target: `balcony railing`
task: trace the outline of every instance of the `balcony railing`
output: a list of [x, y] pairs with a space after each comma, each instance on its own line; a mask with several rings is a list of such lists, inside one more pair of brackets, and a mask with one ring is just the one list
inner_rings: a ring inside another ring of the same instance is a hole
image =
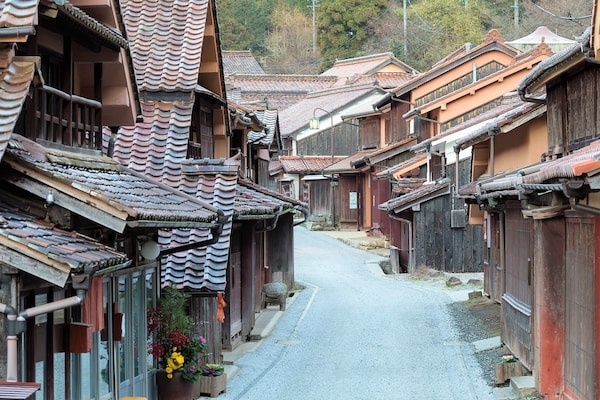
[[41, 86], [36, 89], [35, 98], [35, 126], [36, 138], [67, 146], [98, 150], [102, 150], [101, 108], [102, 104], [97, 101], [69, 94], [49, 86]]

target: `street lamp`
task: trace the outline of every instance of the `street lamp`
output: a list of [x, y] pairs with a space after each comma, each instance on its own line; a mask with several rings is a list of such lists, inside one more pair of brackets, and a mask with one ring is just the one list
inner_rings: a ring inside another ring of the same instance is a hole
[[309, 129], [314, 130], [319, 129], [320, 125], [320, 119], [316, 115], [316, 111], [319, 110], [329, 115], [330, 119], [330, 137], [331, 145], [330, 143], [331, 149], [331, 163], [334, 164], [334, 122], [332, 113], [322, 108], [317, 107], [313, 111], [313, 117], [309, 121]]

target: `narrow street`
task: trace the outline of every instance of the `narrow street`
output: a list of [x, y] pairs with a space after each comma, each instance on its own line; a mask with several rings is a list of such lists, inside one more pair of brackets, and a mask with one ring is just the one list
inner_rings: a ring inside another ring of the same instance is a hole
[[236, 362], [241, 370], [228, 382], [227, 393], [220, 395], [222, 399], [291, 400], [295, 399], [450, 400], [491, 399], [491, 389], [484, 381], [469, 344], [458, 340], [444, 306], [451, 300], [444, 292], [433, 290], [382, 273], [375, 261], [379, 256], [350, 247], [327, 235], [296, 227], [295, 232], [295, 261], [296, 281], [306, 287], [298, 292], [270, 336], [256, 350], [245, 355]]

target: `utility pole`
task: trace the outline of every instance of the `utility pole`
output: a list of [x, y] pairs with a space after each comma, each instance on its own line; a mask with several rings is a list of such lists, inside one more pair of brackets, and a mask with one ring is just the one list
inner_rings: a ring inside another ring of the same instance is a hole
[[404, 44], [404, 57], [406, 57], [407, 51], [408, 53], [407, 38], [407, 0], [403, 0], [403, 24]]
[[316, 8], [319, 6], [317, 2], [319, 0], [312, 0], [312, 6], [308, 6], [312, 8], [312, 48], [313, 54], [316, 53]]
[[519, 9], [518, 0], [514, 0], [514, 6], [513, 4], [514, 12], [514, 22], [515, 34], [517, 34], [519, 26]]

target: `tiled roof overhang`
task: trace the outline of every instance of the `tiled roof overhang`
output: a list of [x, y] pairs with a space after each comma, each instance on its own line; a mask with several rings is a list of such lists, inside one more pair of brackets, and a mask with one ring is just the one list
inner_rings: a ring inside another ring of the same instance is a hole
[[112, 270], [127, 266], [130, 262], [125, 254], [112, 249], [76, 232], [69, 232], [56, 228], [53, 224], [37, 219], [33, 216], [4, 201], [0, 200], [0, 262], [28, 273], [60, 287], [64, 287], [71, 272], [88, 272], [110, 268]]
[[545, 86], [546, 84], [559, 77], [567, 70], [577, 65], [586, 61], [587, 53], [589, 50], [589, 43], [592, 31], [590, 26], [578, 40], [579, 42], [564, 50], [555, 54], [541, 62], [535, 67], [521, 81], [518, 90], [521, 97], [525, 100], [533, 95]]
[[52, 191], [55, 203], [73, 212], [95, 221], [117, 232], [123, 232], [127, 227], [178, 228], [214, 228], [218, 226], [218, 210], [211, 205], [120, 165], [108, 157], [96, 155], [73, 153], [47, 149], [18, 135], [14, 135], [3, 162], [13, 169], [9, 173], [3, 174], [1, 178], [42, 198]]
[[433, 199], [445, 195], [450, 194], [450, 185], [449, 181], [443, 181], [430, 184], [426, 184], [419, 188], [409, 193], [393, 199], [379, 206], [380, 209], [388, 212], [388, 214], [396, 214], [414, 206]]
[[567, 197], [576, 198], [575, 192], [582, 190], [579, 194], [584, 195], [589, 191], [600, 191], [600, 141], [595, 141], [589, 145], [568, 155], [558, 159], [544, 162], [525, 167], [517, 171], [509, 171], [492, 177], [482, 178], [475, 183], [461, 188], [460, 193], [481, 200], [513, 196], [519, 197], [526, 193], [555, 191], [565, 193]]
[[5, 151], [27, 95], [35, 73], [38, 67], [39, 57], [13, 57], [6, 54], [12, 52], [8, 49], [3, 52], [9, 58], [8, 64], [0, 76], [0, 160], [2, 159]]
[[74, 6], [67, 1], [63, 1], [53, 0], [59, 10], [57, 22], [62, 24], [71, 23], [75, 23], [76, 29], [82, 29], [84, 26], [87, 33], [95, 37], [105, 45], [116, 48], [123, 48], [128, 49], [129, 45], [127, 40], [121, 33], [114, 29], [109, 27], [98, 21], [77, 7]]

